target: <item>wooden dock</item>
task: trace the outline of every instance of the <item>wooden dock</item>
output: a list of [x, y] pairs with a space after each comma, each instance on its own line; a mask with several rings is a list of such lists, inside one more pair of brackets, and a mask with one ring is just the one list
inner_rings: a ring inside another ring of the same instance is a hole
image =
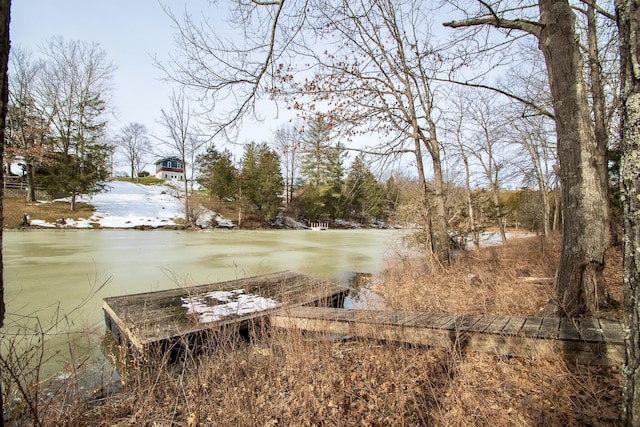
[[292, 272], [281, 272], [271, 274], [192, 287], [105, 298], [103, 304], [106, 324], [120, 344], [127, 344], [143, 354], [152, 346], [160, 346], [163, 351], [194, 345], [210, 337], [211, 332], [227, 327], [237, 331], [253, 323], [268, 321], [271, 328], [295, 329], [435, 347], [488, 352], [504, 355], [549, 358], [563, 357], [572, 363], [585, 364], [619, 365], [624, 362], [626, 331], [618, 320], [521, 317], [399, 311], [380, 311], [331, 308], [341, 306], [348, 289], [342, 286]]
[[307, 276], [291, 272], [281, 272], [242, 279], [183, 288], [104, 298], [103, 303], [106, 324], [119, 344], [127, 344], [144, 354], [150, 346], [159, 345], [170, 348], [190, 340], [194, 342], [209, 331], [228, 326], [239, 328], [245, 327], [252, 321], [261, 319], [270, 313], [283, 307], [291, 309], [301, 305], [320, 304], [331, 307], [332, 302], [340, 304], [346, 293], [347, 289], [341, 286]]
[[478, 315], [466, 315], [449, 313], [401, 312], [360, 310], [314, 307], [289, 307], [270, 314], [270, 327], [290, 328], [373, 339], [463, 350], [482, 351], [511, 356], [523, 356], [543, 358], [555, 358], [559, 355], [573, 363], [584, 364], [617, 365], [624, 363], [625, 349], [624, 345], [625, 331], [622, 324], [618, 320], [521, 317]]

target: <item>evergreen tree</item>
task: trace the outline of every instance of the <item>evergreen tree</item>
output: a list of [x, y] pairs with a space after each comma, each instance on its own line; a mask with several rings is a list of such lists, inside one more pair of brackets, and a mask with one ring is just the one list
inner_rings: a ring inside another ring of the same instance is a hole
[[303, 213], [311, 220], [317, 220], [329, 218], [334, 219], [342, 215], [343, 211], [342, 194], [342, 187], [344, 171], [342, 163], [345, 156], [345, 148], [340, 144], [331, 144], [331, 130], [330, 126], [323, 117], [319, 116], [312, 122], [303, 138], [303, 152], [301, 164], [301, 175], [305, 183], [304, 192], [302, 203]]
[[[75, 154], [59, 153], [53, 153], [50, 162], [37, 171], [36, 182], [44, 187], [50, 194], [69, 194], [73, 195], [86, 194], [91, 194], [103, 191], [107, 185], [105, 180], [109, 177], [108, 162], [113, 149], [109, 146], [104, 144], [91, 144], [81, 156]], [[75, 197], [72, 197], [71, 210], [75, 210]]]
[[238, 172], [233, 163], [231, 151], [226, 150], [222, 153], [218, 152], [213, 145], [205, 152], [197, 156], [196, 161], [196, 165], [198, 172], [197, 181], [201, 186], [209, 191], [211, 197], [215, 196], [218, 198], [220, 206], [225, 198], [234, 198], [237, 196], [238, 182]]
[[346, 207], [348, 216], [362, 222], [368, 221], [382, 217], [384, 204], [384, 187], [378, 182], [373, 174], [364, 163], [362, 156], [357, 156], [353, 162], [348, 176], [345, 181], [344, 190], [344, 196], [346, 200]]
[[281, 173], [279, 157], [275, 151], [271, 149], [265, 144], [260, 144], [252, 143], [245, 146], [245, 150], [243, 158], [241, 175], [242, 177], [242, 195], [249, 204], [249, 207], [257, 212], [265, 222], [274, 219], [278, 213], [281, 202], [281, 196], [284, 189], [284, 181]]

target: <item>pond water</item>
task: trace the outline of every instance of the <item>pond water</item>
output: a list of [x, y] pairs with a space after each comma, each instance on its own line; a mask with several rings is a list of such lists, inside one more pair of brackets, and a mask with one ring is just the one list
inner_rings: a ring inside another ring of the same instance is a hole
[[104, 333], [103, 315], [101, 305], [103, 297], [153, 291], [233, 279], [285, 270], [290, 270], [329, 280], [338, 280], [346, 271], [377, 272], [383, 268], [385, 259], [392, 258], [402, 232], [387, 230], [348, 230], [306, 231], [283, 230], [186, 232], [180, 231], [83, 230], [71, 231], [4, 231], [3, 239], [5, 294], [7, 317], [3, 335], [14, 334], [25, 321], [38, 322], [45, 330], [55, 323], [59, 326], [50, 331], [51, 339], [66, 349], [70, 336], [81, 337], [85, 347], [95, 346], [95, 337]]

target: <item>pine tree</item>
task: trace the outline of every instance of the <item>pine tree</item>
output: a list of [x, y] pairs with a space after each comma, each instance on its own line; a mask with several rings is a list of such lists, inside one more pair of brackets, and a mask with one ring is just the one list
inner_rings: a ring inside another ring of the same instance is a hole
[[342, 163], [345, 156], [345, 149], [340, 143], [331, 144], [331, 130], [330, 126], [323, 117], [319, 116], [310, 126], [303, 138], [303, 150], [301, 166], [301, 175], [305, 183], [302, 205], [304, 214], [312, 221], [329, 218], [334, 219], [342, 215], [344, 210], [342, 200], [342, 187], [344, 171]]
[[237, 196], [238, 184], [238, 172], [233, 163], [231, 151], [226, 150], [221, 154], [213, 145], [205, 152], [197, 156], [196, 161], [196, 166], [198, 171], [198, 175], [196, 179], [200, 186], [208, 190], [211, 197], [215, 196], [218, 198], [220, 207], [222, 206], [222, 201], [226, 198], [234, 198]]
[[378, 182], [373, 174], [365, 164], [361, 155], [354, 159], [344, 185], [344, 196], [348, 215], [356, 220], [364, 222], [379, 218], [383, 215], [384, 199], [384, 187]]
[[255, 210], [264, 222], [274, 219], [278, 213], [281, 202], [281, 196], [284, 189], [284, 183], [281, 172], [279, 158], [277, 154], [265, 144], [258, 144], [252, 143], [245, 146], [241, 176], [242, 176], [242, 194], [249, 204], [251, 209]]

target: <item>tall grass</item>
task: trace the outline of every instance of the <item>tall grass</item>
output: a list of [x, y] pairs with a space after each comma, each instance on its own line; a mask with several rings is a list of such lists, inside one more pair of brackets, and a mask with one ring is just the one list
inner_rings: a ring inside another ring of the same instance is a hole
[[[361, 340], [336, 340], [331, 335], [301, 333], [295, 330], [270, 330], [262, 328], [255, 331], [244, 341], [232, 332], [218, 332], [213, 346], [201, 354], [188, 354], [175, 364], [158, 354], [157, 364], [139, 363], [135, 357], [123, 357], [121, 392], [96, 401], [84, 401], [50, 423], [44, 419], [42, 425], [64, 425], [233, 426], [289, 426], [293, 425], [388, 426], [424, 425], [447, 426], [489, 425], [500, 426], [551, 426], [616, 425], [620, 420], [621, 386], [619, 369], [570, 365], [562, 359], [512, 358], [451, 348], [435, 349]], [[556, 242], [525, 239], [514, 244], [461, 255], [447, 271], [427, 271], [419, 260], [408, 257], [389, 267], [375, 288], [397, 309], [528, 315], [533, 314], [550, 298], [551, 284], [522, 281], [523, 277], [551, 277], [557, 263], [558, 249]], [[608, 272], [613, 295], [620, 284], [617, 272]], [[618, 254], [613, 251], [611, 264], [615, 270]], [[620, 313], [602, 313], [614, 317]]]

